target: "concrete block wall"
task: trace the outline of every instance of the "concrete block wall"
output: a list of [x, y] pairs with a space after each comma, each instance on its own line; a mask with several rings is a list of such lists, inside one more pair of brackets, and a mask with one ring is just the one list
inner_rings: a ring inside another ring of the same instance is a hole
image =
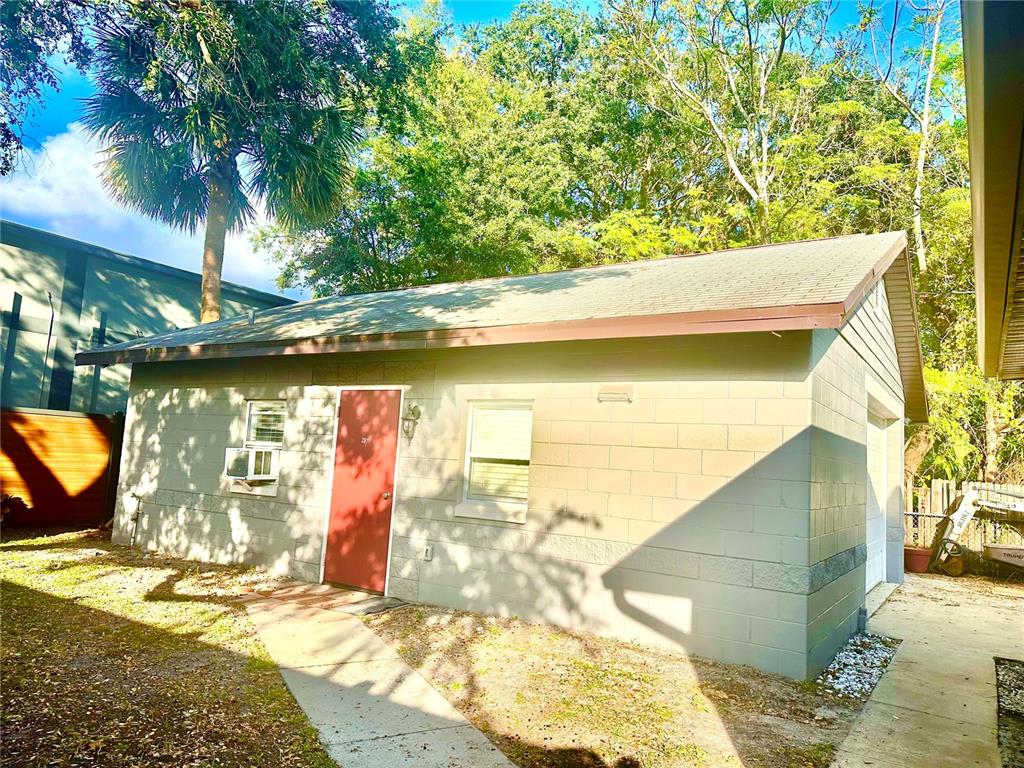
[[[137, 542], [207, 559], [264, 563], [276, 571], [315, 581], [318, 576], [332, 445], [335, 386], [400, 385], [424, 413], [412, 440], [400, 439], [388, 593], [405, 599], [522, 617], [632, 640], [678, 647], [709, 657], [803, 678], [814, 670], [810, 657], [817, 631], [836, 636], [847, 630], [832, 599], [845, 581], [825, 576], [849, 566], [831, 533], [815, 527], [812, 504], [822, 526], [835, 499], [822, 475], [834, 471], [834, 447], [817, 440], [813, 419], [820, 410], [811, 368], [812, 333], [753, 334], [363, 355], [318, 356], [136, 365], [122, 473], [122, 493], [135, 489], [143, 502]], [[534, 424], [528, 510], [522, 524], [455, 516], [461, 497], [468, 403], [475, 399], [528, 399], [533, 402]], [[280, 493], [275, 499], [236, 496], [220, 477], [224, 446], [241, 444], [246, 397], [284, 397], [289, 403]], [[599, 403], [598, 392], [609, 385], [631, 393], [632, 402]], [[123, 508], [116, 527], [119, 541], [131, 534]]]
[[813, 372], [811, 379], [812, 395], [810, 537], [811, 582], [807, 616], [809, 668], [814, 673], [825, 666], [857, 626], [857, 615], [865, 600], [867, 457], [867, 415], [883, 407], [888, 418], [887, 519], [899, 536], [889, 533], [887, 580], [902, 581], [902, 386], [897, 397], [893, 390], [893, 376], [900, 380], [891, 327], [886, 327], [887, 317], [865, 301], [841, 330], [814, 330], [811, 345]]
[[[198, 364], [135, 365], [126, 419], [113, 540], [212, 562], [247, 562], [265, 566], [273, 572], [313, 581], [319, 580], [322, 526], [328, 496], [330, 463], [332, 457], [336, 392], [326, 387], [290, 385], [269, 366], [236, 361]], [[280, 481], [276, 496], [266, 497], [233, 493], [223, 474], [225, 448], [243, 445], [247, 398], [284, 399], [287, 403], [287, 429], [281, 456]], [[135, 503], [129, 494], [138, 494], [138, 526], [130, 518]]]
[[[779, 576], [807, 570], [807, 492], [810, 398], [806, 369], [808, 334], [765, 346], [763, 338], [677, 340], [623, 354], [623, 345], [588, 345], [538, 358], [536, 351], [509, 359], [507, 352], [435, 360], [432, 400], [417, 400], [427, 415], [404, 455], [397, 498], [391, 589], [400, 596], [449, 606], [499, 612], [644, 642], [682, 646], [701, 654], [802, 676], [805, 651], [798, 615], [804, 579], [785, 584]], [[461, 491], [466, 401], [492, 399], [531, 398], [535, 412], [528, 519], [521, 525], [457, 518], [454, 511]], [[632, 389], [632, 403], [599, 403], [596, 395], [610, 380]], [[434, 560], [420, 560], [427, 544], [434, 546]]]

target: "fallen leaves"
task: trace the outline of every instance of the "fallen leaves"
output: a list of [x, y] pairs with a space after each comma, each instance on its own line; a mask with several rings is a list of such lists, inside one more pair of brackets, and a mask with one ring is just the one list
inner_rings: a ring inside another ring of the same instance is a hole
[[249, 592], [263, 577], [251, 569], [190, 563], [118, 547], [87, 533], [0, 543], [0, 614], [4, 637], [0, 652], [0, 722], [4, 735], [0, 765], [233, 767], [266, 766], [325, 768], [334, 766], [267, 655], [235, 596]]

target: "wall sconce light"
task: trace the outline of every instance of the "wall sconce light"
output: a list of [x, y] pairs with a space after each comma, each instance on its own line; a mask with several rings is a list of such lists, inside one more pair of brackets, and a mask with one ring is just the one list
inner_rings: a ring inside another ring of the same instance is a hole
[[402, 416], [401, 425], [403, 435], [409, 440], [413, 439], [418, 422], [422, 415], [421, 407], [415, 403], [409, 403], [406, 409], [406, 413]]

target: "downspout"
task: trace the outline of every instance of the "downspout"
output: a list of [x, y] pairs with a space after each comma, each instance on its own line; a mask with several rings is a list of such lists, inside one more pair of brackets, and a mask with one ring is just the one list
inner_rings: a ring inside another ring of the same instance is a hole
[[133, 524], [131, 537], [128, 545], [134, 549], [136, 540], [139, 520], [141, 513], [141, 500], [138, 494], [134, 492], [129, 492], [128, 497], [133, 500], [133, 506], [135, 507], [130, 517]]

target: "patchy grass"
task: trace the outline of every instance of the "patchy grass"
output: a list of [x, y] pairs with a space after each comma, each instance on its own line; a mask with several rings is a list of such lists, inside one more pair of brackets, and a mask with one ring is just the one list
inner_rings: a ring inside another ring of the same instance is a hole
[[790, 761], [790, 765], [794, 768], [828, 768], [832, 763], [837, 751], [837, 746], [832, 743], [822, 743], [805, 746], [796, 746], [787, 748], [784, 752]]
[[286, 688], [237, 598], [261, 583], [263, 577], [252, 569], [201, 564], [146, 554], [112, 545], [98, 531], [6, 540], [0, 546], [0, 616], [4, 636], [0, 652], [0, 725], [4, 734], [0, 765], [123, 766], [307, 766], [314, 768], [333, 766], [312, 728]]
[[522, 768], [826, 768], [863, 702], [839, 697], [817, 685], [798, 682], [745, 667], [717, 663], [660, 650], [513, 620], [414, 605], [363, 619]]

